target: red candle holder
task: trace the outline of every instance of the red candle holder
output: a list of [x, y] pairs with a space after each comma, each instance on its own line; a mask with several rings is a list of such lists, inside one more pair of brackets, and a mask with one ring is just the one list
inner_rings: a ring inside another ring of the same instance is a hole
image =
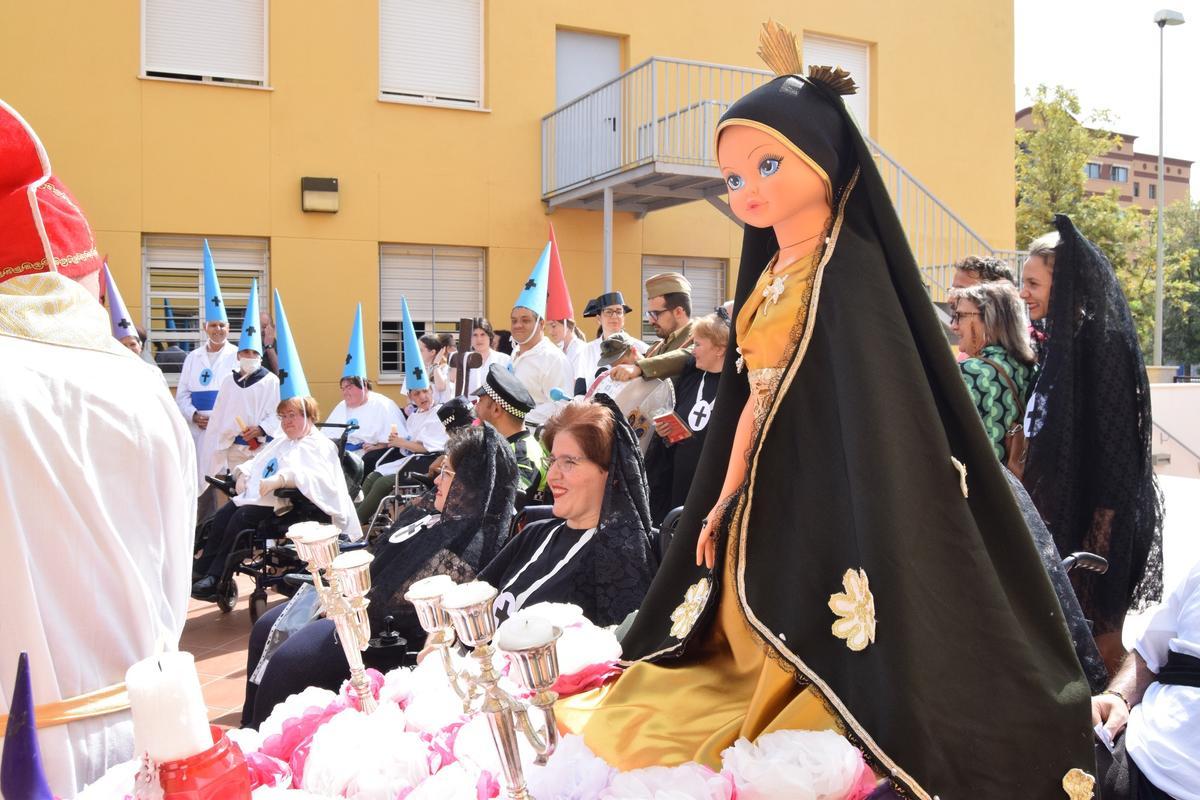
[[251, 800], [251, 777], [245, 758], [239, 746], [228, 738], [219, 726], [210, 726], [214, 744], [207, 750], [190, 757], [160, 764], [157, 771], [164, 800]]

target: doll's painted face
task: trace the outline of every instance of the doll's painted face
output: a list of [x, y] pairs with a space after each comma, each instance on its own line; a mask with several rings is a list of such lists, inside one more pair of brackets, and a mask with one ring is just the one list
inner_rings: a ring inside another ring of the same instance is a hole
[[815, 207], [828, 207], [825, 185], [822, 177], [790, 148], [768, 133], [748, 126], [734, 124], [722, 130], [718, 145], [718, 162], [727, 185], [730, 205], [738, 219], [755, 227], [768, 228], [787, 221], [797, 214]]

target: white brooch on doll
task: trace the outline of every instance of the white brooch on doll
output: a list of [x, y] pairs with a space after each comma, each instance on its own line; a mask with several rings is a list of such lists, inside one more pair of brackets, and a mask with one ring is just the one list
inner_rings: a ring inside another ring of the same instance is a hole
[[764, 308], [764, 315], [768, 309], [766, 307], [777, 303], [784, 292], [786, 276], [776, 276], [772, 282], [763, 289], [762, 294], [766, 301]]

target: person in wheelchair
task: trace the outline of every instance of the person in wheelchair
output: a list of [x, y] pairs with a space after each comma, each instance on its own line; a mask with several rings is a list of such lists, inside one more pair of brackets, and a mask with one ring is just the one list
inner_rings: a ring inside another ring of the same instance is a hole
[[602, 393], [593, 400], [572, 400], [547, 421], [542, 438], [551, 455], [548, 461], [548, 482], [554, 497], [553, 518], [529, 523], [478, 576], [497, 588], [496, 615], [502, 620], [531, 605], [541, 602], [574, 603], [598, 626], [617, 625], [641, 605], [659, 564], [650, 518], [645, 470], [637, 437], [614, 402]]
[[[509, 533], [517, 484], [517, 466], [509, 446], [496, 430], [486, 425], [460, 429], [452, 436], [434, 490], [411, 502], [388, 533], [374, 545], [369, 613], [375, 635], [390, 628], [408, 641], [405, 646], [368, 649], [363, 656], [368, 666], [384, 670], [399, 666], [409, 650], [419, 648], [424, 636], [412, 606], [402, 597], [413, 582], [436, 574], [449, 574], [458, 582], [470, 581], [498, 553]], [[248, 680], [242, 726], [256, 727], [278, 702], [312, 684], [336, 690], [349, 673], [342, 649], [334, 640], [334, 625], [327, 619], [313, 619], [303, 595], [298, 594], [295, 602], [275, 607], [260, 618], [251, 633], [247, 669]], [[297, 628], [296, 614], [302, 621]]]
[[388, 437], [388, 448], [378, 460], [375, 470], [363, 482], [363, 500], [357, 504], [357, 517], [361, 525], [367, 525], [375, 515], [383, 499], [391, 494], [395, 485], [395, 477], [400, 471], [424, 473], [446, 446], [448, 436], [445, 423], [439, 415], [440, 406], [434, 403], [432, 388], [414, 388], [410, 386], [409, 397], [418, 409], [408, 416], [406, 434], [393, 434]]
[[277, 411], [284, 436], [273, 440], [259, 451], [252, 461], [237, 466], [234, 472], [237, 493], [232, 502], [221, 509], [206, 524], [208, 535], [193, 572], [198, 578], [192, 587], [192, 597], [201, 600], [216, 600], [219, 581], [226, 574], [228, 557], [237, 543], [239, 533], [275, 517], [287, 519], [292, 503], [275, 495], [275, 489], [295, 488], [343, 533], [353, 540], [361, 539], [361, 535], [347, 487], [336, 444], [323, 435], [316, 426], [319, 410], [316, 400], [308, 396], [295, 396], [279, 402]]

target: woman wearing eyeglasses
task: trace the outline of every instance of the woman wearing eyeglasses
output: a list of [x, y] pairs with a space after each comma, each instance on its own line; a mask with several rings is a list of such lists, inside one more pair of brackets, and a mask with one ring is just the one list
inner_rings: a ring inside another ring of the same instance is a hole
[[657, 568], [658, 559], [650, 537], [651, 528], [644, 468], [637, 438], [614, 403], [602, 394], [592, 401], [573, 400], [546, 423], [542, 444], [551, 455], [547, 460], [547, 482], [554, 496], [553, 519], [530, 523], [479, 575], [498, 589], [495, 610], [501, 621], [525, 607], [541, 602], [576, 603], [590, 620], [601, 627], [618, 624], [639, 607]]
[[971, 397], [978, 411], [997, 457], [1004, 463], [1008, 458], [1005, 441], [1007, 432], [1021, 423], [1029, 391], [1036, 373], [1036, 358], [1030, 346], [1028, 331], [1021, 310], [1021, 301], [1014, 286], [1006, 281], [994, 281], [956, 289], [951, 294], [951, 329], [959, 338], [959, 348], [967, 357], [959, 366]]
[[[460, 583], [473, 580], [479, 570], [496, 556], [508, 535], [518, 481], [517, 465], [511, 447], [495, 429], [486, 424], [457, 431], [449, 441], [446, 460], [435, 480], [435, 489], [409, 504], [391, 530], [374, 545], [368, 612], [374, 636], [390, 628], [408, 641], [407, 646], [368, 649], [364, 655], [367, 665], [384, 671], [398, 666], [406, 651], [419, 648], [424, 636], [413, 607], [403, 596], [413, 582], [444, 573]], [[347, 678], [349, 668], [340, 646], [335, 641], [332, 621], [315, 618], [315, 605], [299, 593], [290, 604], [268, 612], [256, 622], [248, 651], [247, 688], [242, 725], [257, 727], [277, 703], [311, 685], [335, 689]]]
[[279, 402], [277, 411], [283, 434], [263, 447], [251, 461], [238, 465], [234, 470], [238, 494], [213, 517], [209, 524], [209, 535], [203, 554], [193, 567], [198, 579], [192, 586], [192, 597], [199, 600], [215, 600], [218, 581], [225, 571], [225, 562], [235, 543], [238, 533], [274, 516], [285, 516], [291, 509], [291, 502], [275, 497], [275, 489], [293, 486], [330, 518], [329, 522], [352, 539], [360, 539], [362, 534], [339, 459], [336, 444], [322, 434], [315, 424], [319, 416], [319, 406], [313, 397], [295, 396]]

